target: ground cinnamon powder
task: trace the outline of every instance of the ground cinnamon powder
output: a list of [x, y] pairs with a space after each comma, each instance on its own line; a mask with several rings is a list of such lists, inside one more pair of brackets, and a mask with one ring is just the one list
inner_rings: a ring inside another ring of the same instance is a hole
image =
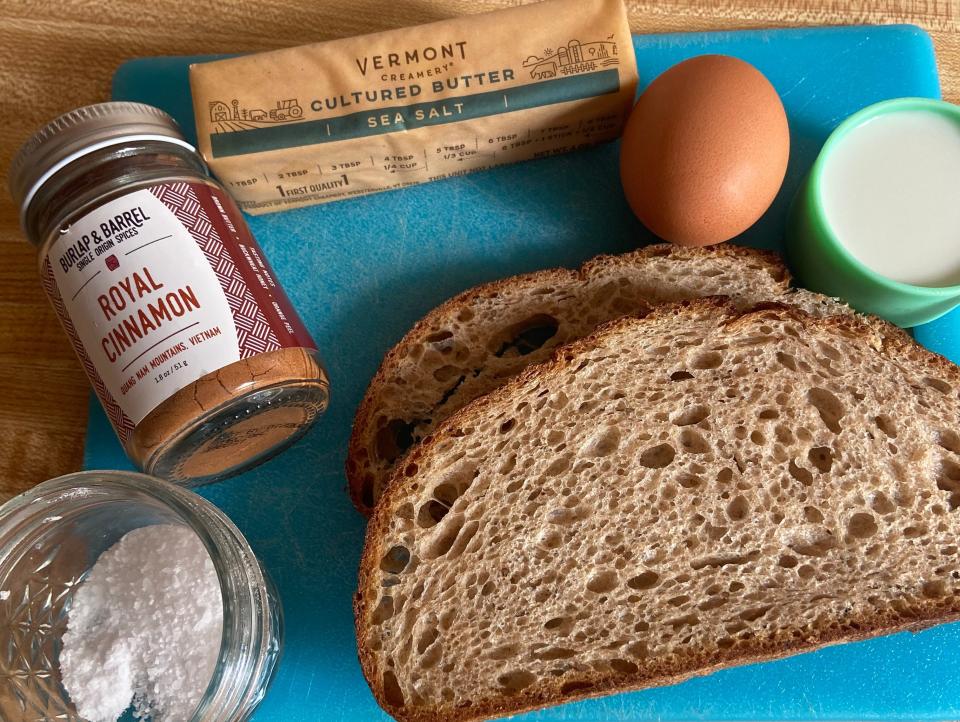
[[[326, 406], [326, 384], [317, 381], [325, 376], [314, 352], [301, 348], [285, 348], [244, 359], [198, 379], [166, 400], [138, 424], [127, 447], [128, 453], [142, 468], [175, 480], [200, 479], [225, 475], [241, 461], [260, 457], [298, 437]], [[273, 389], [274, 394], [261, 399], [251, 399], [252, 393]], [[237, 403], [245, 398], [243, 408], [235, 408]]]

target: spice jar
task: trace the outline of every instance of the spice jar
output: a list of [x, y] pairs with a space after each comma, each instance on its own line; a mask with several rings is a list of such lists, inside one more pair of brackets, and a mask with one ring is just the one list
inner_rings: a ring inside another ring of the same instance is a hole
[[143, 471], [183, 484], [205, 483], [245, 470], [278, 452], [303, 434], [328, 404], [328, 379], [315, 345], [279, 284], [237, 207], [222, 185], [211, 179], [201, 158], [184, 138], [174, 120], [158, 108], [137, 103], [113, 102], [88, 106], [64, 114], [36, 133], [16, 155], [10, 173], [10, 189], [21, 210], [21, 226], [38, 251], [42, 284], [127, 454]]
[[[222, 635], [211, 679], [189, 722], [245, 722], [263, 699], [276, 671], [283, 646], [283, 621], [281, 603], [272, 581], [246, 539], [225, 514], [199, 495], [153, 477], [128, 472], [87, 471], [47, 481], [0, 506], [0, 720], [50, 719], [78, 720], [77, 710], [64, 685], [62, 676], [64, 636], [79, 593], [100, 556], [131, 531], [170, 525], [195, 531], [208, 553], [217, 577], [223, 603]], [[124, 672], [100, 658], [104, 679]], [[175, 663], [168, 657], [155, 660], [161, 668]], [[182, 561], [171, 557], [169, 564], [174, 567]]]

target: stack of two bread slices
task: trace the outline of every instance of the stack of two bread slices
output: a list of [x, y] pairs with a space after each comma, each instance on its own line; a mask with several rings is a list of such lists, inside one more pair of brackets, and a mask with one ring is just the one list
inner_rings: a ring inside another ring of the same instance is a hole
[[597, 259], [576, 272], [549, 270], [470, 290], [430, 313], [387, 356], [358, 412], [348, 463], [352, 494], [361, 510], [377, 505], [369, 527], [356, 600], [357, 641], [362, 668], [381, 706], [400, 720], [481, 720], [588, 696], [667, 683], [724, 666], [789, 654], [838, 641], [937, 623], [960, 615], [960, 563], [955, 542], [960, 502], [960, 373], [951, 363], [920, 348], [898, 329], [811, 293], [790, 291], [788, 273], [775, 256], [729, 246], [697, 251], [657, 246], [622, 257]]

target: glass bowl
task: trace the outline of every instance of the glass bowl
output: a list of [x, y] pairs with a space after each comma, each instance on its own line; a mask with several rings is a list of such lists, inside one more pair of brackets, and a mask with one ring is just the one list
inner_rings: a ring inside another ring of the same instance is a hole
[[158, 524], [177, 524], [193, 528], [206, 546], [219, 578], [223, 602], [223, 635], [218, 659], [209, 685], [191, 721], [240, 722], [247, 719], [262, 700], [273, 677], [282, 649], [282, 610], [276, 590], [242, 534], [219, 509], [193, 492], [143, 474], [113, 471], [92, 471], [72, 474], [44, 482], [0, 507], [0, 720], [81, 720], [60, 680], [59, 657], [72, 597], [99, 556], [132, 529]]

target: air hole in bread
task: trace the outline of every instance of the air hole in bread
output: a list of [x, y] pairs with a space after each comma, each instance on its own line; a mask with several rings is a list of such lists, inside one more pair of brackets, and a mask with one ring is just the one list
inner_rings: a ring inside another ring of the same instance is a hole
[[382, 676], [382, 685], [385, 699], [388, 704], [395, 707], [403, 707], [405, 704], [405, 699], [394, 672], [390, 670], [385, 670]]
[[705, 528], [708, 538], [713, 541], [719, 541], [725, 536], [728, 530], [726, 526], [715, 526], [709, 523], [705, 523]]
[[729, 483], [732, 479], [733, 475], [733, 471], [728, 467], [723, 467], [717, 474], [717, 482], [721, 484]]
[[779, 364], [790, 371], [797, 372], [797, 365], [795, 357], [791, 354], [786, 352], [778, 351], [776, 354], [776, 359]]
[[903, 532], [903, 536], [908, 539], [919, 538], [927, 534], [928, 530], [925, 525], [911, 525], [904, 528]]
[[372, 624], [378, 625], [391, 618], [395, 612], [393, 596], [385, 595], [380, 600], [377, 606], [374, 610], [372, 618]]
[[748, 622], [752, 622], [766, 615], [771, 610], [773, 605], [763, 605], [765, 606], [756, 607], [742, 611], [739, 616], [742, 619]]
[[789, 555], [781, 555], [778, 560], [778, 566], [785, 568], [793, 568], [797, 566], [798, 562], [796, 557]]
[[380, 565], [380, 569], [391, 574], [401, 574], [406, 568], [410, 561], [410, 552], [407, 547], [400, 545], [395, 545], [389, 549], [382, 559]]
[[534, 674], [525, 670], [513, 670], [500, 675], [497, 680], [503, 694], [510, 695], [518, 693], [535, 682], [536, 678]]
[[936, 598], [944, 596], [946, 593], [946, 584], [941, 580], [933, 580], [922, 583], [922, 595], [929, 598]]
[[755, 430], [751, 432], [750, 437], [750, 441], [756, 445], [763, 445], [765, 442], [765, 438], [762, 432]]
[[733, 521], [740, 521], [746, 518], [749, 513], [749, 504], [744, 496], [739, 495], [728, 503], [726, 510], [727, 516]]
[[693, 369], [700, 370], [706, 370], [718, 368], [722, 364], [723, 356], [720, 352], [714, 351], [703, 352], [697, 355], [691, 360], [690, 365]]
[[680, 433], [679, 441], [681, 446], [685, 452], [693, 454], [704, 454], [710, 451], [710, 446], [705, 437], [693, 428], [684, 428]]
[[432, 333], [425, 337], [425, 342], [433, 344], [438, 344], [453, 338], [453, 333], [448, 330], [441, 330]]
[[521, 645], [517, 643], [506, 643], [495, 647], [488, 652], [486, 656], [491, 659], [501, 661], [515, 657], [521, 650]]
[[848, 533], [853, 537], [859, 539], [869, 538], [879, 530], [873, 515], [865, 512], [859, 512], [852, 515], [848, 522], [847, 529]]
[[639, 458], [639, 463], [648, 468], [657, 469], [666, 467], [674, 460], [676, 453], [674, 447], [667, 443], [663, 443], [649, 448], [643, 451]]
[[551, 462], [544, 471], [545, 476], [556, 476], [561, 474], [571, 467], [571, 454], [566, 454]]
[[644, 590], [649, 589], [657, 585], [659, 581], [659, 575], [651, 570], [647, 570], [627, 580], [627, 586], [635, 590]]
[[824, 521], [824, 516], [820, 510], [816, 507], [807, 505], [803, 509], [804, 518], [807, 522], [814, 523], [820, 523]]
[[379, 458], [388, 462], [393, 462], [411, 447], [415, 441], [414, 431], [417, 425], [424, 422], [420, 420], [415, 420], [408, 422], [398, 419], [391, 419], [377, 432], [376, 441], [376, 447]]
[[872, 492], [869, 497], [869, 505], [876, 513], [883, 515], [891, 513], [896, 510], [895, 504], [881, 491]]
[[939, 446], [947, 450], [960, 455], [960, 436], [952, 430], [941, 430], [936, 433], [936, 440]]
[[833, 457], [832, 448], [821, 446], [812, 448], [808, 451], [808, 459], [812, 465], [822, 473], [826, 473], [831, 470], [833, 463]]
[[623, 675], [632, 675], [638, 673], [639, 667], [634, 663], [626, 660], [615, 658], [610, 661], [610, 667], [617, 673]]
[[845, 408], [841, 401], [832, 393], [828, 390], [820, 387], [814, 387], [807, 392], [807, 399], [817, 410], [822, 420], [829, 430], [836, 434], [840, 433], [841, 429], [840, 422], [845, 412]]
[[896, 438], [898, 433], [895, 422], [888, 416], [884, 414], [879, 414], [874, 418], [874, 422], [879, 429], [887, 436], [891, 438]]
[[535, 659], [543, 661], [554, 661], [562, 659], [568, 659], [576, 655], [576, 651], [572, 649], [560, 647], [546, 647], [535, 651], [532, 655]]
[[679, 370], [672, 373], [670, 376], [671, 381], [678, 382], [688, 380], [694, 378], [692, 374], [688, 372], [683, 370]]
[[759, 550], [754, 550], [744, 554], [711, 555], [694, 559], [690, 563], [691, 569], [698, 570], [705, 568], [717, 568], [729, 565], [742, 565], [755, 561], [759, 558], [760, 554]]
[[417, 524], [422, 528], [430, 528], [436, 525], [445, 517], [449, 510], [449, 507], [434, 499], [431, 499], [421, 506], [417, 515]]
[[773, 420], [779, 418], [779, 410], [772, 408], [768, 408], [761, 410], [758, 414], [758, 418], [762, 420]]
[[948, 458], [942, 458], [940, 464], [937, 485], [939, 489], [947, 491], [956, 491], [960, 490], [960, 464]]
[[434, 624], [427, 624], [425, 629], [423, 629], [417, 638], [416, 648], [419, 655], [422, 655], [439, 637], [439, 631]]
[[599, 594], [611, 591], [615, 588], [618, 582], [617, 574], [613, 571], [607, 570], [595, 574], [588, 580], [586, 586], [588, 590], [594, 593]]
[[685, 473], [678, 477], [678, 482], [684, 489], [693, 489], [698, 488], [704, 484], [703, 479], [693, 474]]
[[498, 468], [498, 472], [503, 475], [509, 474], [516, 466], [517, 458], [516, 454], [511, 454], [505, 458]]
[[666, 624], [670, 625], [675, 632], [685, 627], [692, 626], [697, 626], [700, 622], [699, 617], [693, 613], [666, 620]]
[[835, 348], [821, 341], [818, 343], [818, 347], [821, 353], [829, 359], [833, 361], [838, 361], [842, 358], [840, 352]]
[[678, 426], [686, 426], [698, 424], [704, 420], [709, 416], [709, 409], [705, 406], [701, 405], [697, 405], [683, 410], [670, 417], [671, 423]]
[[707, 599], [696, 607], [702, 611], [709, 611], [724, 606], [728, 600], [722, 596], [712, 596]]
[[451, 483], [444, 482], [436, 486], [433, 491], [433, 497], [446, 507], [452, 507], [454, 503], [461, 495], [461, 489], [457, 486]]
[[499, 338], [503, 339], [494, 354], [498, 357], [508, 357], [525, 356], [543, 347], [558, 331], [560, 322], [554, 317], [547, 314], [537, 314], [512, 325], [500, 334]]
[[950, 459], [942, 459], [937, 482], [937, 487], [944, 491], [950, 492], [949, 500], [949, 506], [951, 511], [955, 510], [960, 504], [960, 465], [954, 462]]
[[563, 695], [571, 694], [579, 691], [591, 689], [594, 684], [588, 681], [576, 680], [572, 680], [561, 685], [560, 692]]
[[574, 508], [554, 508], [549, 511], [546, 518], [549, 524], [562, 525], [573, 523], [581, 519], [585, 515], [585, 510], [576, 507]]
[[931, 377], [926, 377], [924, 381], [926, 385], [946, 395], [951, 393], [952, 389], [951, 385], [942, 379]]
[[813, 481], [812, 473], [808, 470], [798, 466], [792, 459], [788, 466], [788, 470], [791, 476], [805, 486], [810, 486]]
[[466, 549], [467, 546], [473, 538], [478, 530], [480, 525], [478, 520], [472, 520], [467, 522], [457, 534], [453, 543], [448, 550], [444, 552], [449, 560], [457, 559]]
[[611, 455], [616, 451], [620, 443], [620, 433], [617, 428], [610, 426], [600, 429], [587, 439], [581, 450], [581, 455], [588, 457], [602, 457]]
[[561, 617], [554, 617], [545, 622], [543, 626], [547, 630], [562, 636], [566, 636], [572, 631], [575, 621], [568, 617], [563, 616]]

